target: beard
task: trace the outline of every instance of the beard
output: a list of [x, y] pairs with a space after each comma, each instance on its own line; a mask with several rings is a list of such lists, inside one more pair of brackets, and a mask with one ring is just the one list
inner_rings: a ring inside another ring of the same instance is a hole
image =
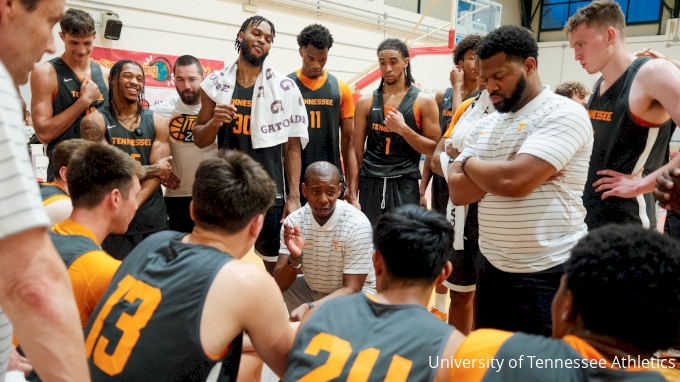
[[241, 48], [241, 53], [243, 57], [246, 61], [252, 65], [257, 67], [261, 67], [264, 61], [268, 55], [268, 52], [263, 54], [260, 58], [256, 56], [251, 53], [251, 45], [247, 42], [245, 38], [241, 41], [240, 50]]
[[196, 104], [199, 98], [199, 92], [195, 92], [190, 90], [188, 91], [181, 92], [176, 88], [177, 91], [180, 97], [180, 98], [185, 105], [192, 105]]
[[[516, 111], [516, 107], [525, 91], [527, 86], [526, 78], [523, 74], [522, 76], [518, 81], [512, 94], [509, 98], [503, 96], [503, 101], [498, 103], [494, 103], [493, 105], [496, 110], [501, 113], [505, 113], [512, 112]], [[501, 94], [494, 93], [489, 96], [498, 96]]]

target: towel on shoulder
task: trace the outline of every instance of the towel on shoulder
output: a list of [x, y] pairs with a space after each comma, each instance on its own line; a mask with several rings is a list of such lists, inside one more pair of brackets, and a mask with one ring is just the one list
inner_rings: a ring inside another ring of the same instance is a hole
[[[254, 150], [286, 143], [289, 137], [299, 137], [303, 150], [308, 142], [308, 115], [299, 89], [293, 80], [280, 73], [268, 64], [268, 58], [262, 64], [262, 70], [256, 81], [253, 94], [251, 116], [251, 137]], [[236, 81], [237, 60], [224, 69], [210, 74], [201, 84], [203, 91], [215, 102], [219, 104], [231, 104], [233, 94]]]

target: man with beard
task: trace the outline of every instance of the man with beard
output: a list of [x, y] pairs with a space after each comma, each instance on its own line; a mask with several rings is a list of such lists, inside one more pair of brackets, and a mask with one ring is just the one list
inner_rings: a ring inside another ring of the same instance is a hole
[[419, 167], [421, 154], [431, 156], [441, 136], [438, 118], [438, 110], [434, 98], [415, 87], [412, 75], [408, 46], [398, 39], [386, 39], [379, 46], [377, 51], [382, 78], [377, 90], [359, 99], [356, 106], [354, 140], [360, 177], [360, 187], [359, 200], [362, 210], [373, 225], [379, 216], [391, 209], [406, 204], [420, 204], [419, 181], [421, 174]]
[[196, 168], [211, 153], [217, 149], [216, 141], [204, 148], [200, 148], [194, 144], [193, 132], [197, 116], [201, 108], [200, 90], [200, 83], [203, 77], [203, 69], [201, 63], [194, 57], [187, 54], [178, 58], [174, 63], [173, 72], [179, 99], [174, 97], [151, 107], [151, 109], [169, 121], [169, 143], [170, 147], [172, 171], [168, 179], [161, 181], [166, 188], [165, 195], [165, 202], [169, 220], [169, 228], [173, 230], [187, 233], [192, 231], [194, 223], [190, 216], [189, 207]]
[[129, 154], [144, 167], [145, 173], [141, 182], [141, 190], [137, 195], [137, 203], [139, 207], [125, 234], [110, 234], [101, 245], [103, 249], [117, 259], [123, 260], [131, 250], [145, 238], [153, 233], [166, 229], [166, 210], [160, 185], [161, 179], [167, 179], [171, 172], [167, 123], [164, 118], [150, 110], [143, 108], [141, 104], [144, 88], [144, 73], [140, 63], [128, 60], [120, 60], [112, 67], [109, 79], [109, 108], [90, 113], [81, 121], [81, 133], [83, 138], [97, 142], [105, 140]]
[[[587, 231], [584, 221], [586, 211], [581, 201], [592, 147], [592, 127], [585, 109], [543, 86], [537, 72], [538, 45], [528, 30], [517, 26], [502, 26], [486, 36], [476, 49], [481, 60], [480, 77], [485, 83], [496, 112], [478, 121], [467, 135], [464, 149], [449, 168], [448, 177], [450, 195], [454, 205], [467, 205], [478, 201], [479, 245], [481, 256], [476, 257], [477, 282], [475, 311], [477, 328], [483, 327], [547, 335], [551, 333], [550, 308], [552, 299], [558, 288], [562, 270], [561, 265], [568, 259], [570, 249]], [[562, 177], [553, 177], [559, 171]]]
[[[302, 144], [307, 144], [307, 113], [299, 90], [293, 81], [275, 70], [265, 61], [275, 37], [274, 23], [261, 16], [254, 16], [245, 20], [237, 34], [235, 46], [239, 54], [237, 60], [222, 71], [214, 73], [202, 82], [201, 107], [194, 132], [196, 146], [204, 148], [212, 144], [217, 139], [219, 149], [236, 149], [246, 153], [262, 165], [277, 185], [276, 201], [266, 215], [264, 224], [255, 246], [256, 253], [263, 259], [266, 268], [271, 275], [278, 259], [282, 219], [300, 207], [300, 180]], [[291, 117], [275, 124], [266, 119], [277, 119], [284, 116]], [[262, 101], [272, 100], [271, 106]], [[277, 92], [281, 98], [274, 100]], [[298, 115], [290, 114], [297, 109]]]

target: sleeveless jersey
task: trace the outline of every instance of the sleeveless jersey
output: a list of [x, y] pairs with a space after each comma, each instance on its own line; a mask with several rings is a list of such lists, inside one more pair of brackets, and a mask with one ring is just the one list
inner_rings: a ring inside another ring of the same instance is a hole
[[318, 90], [311, 90], [301, 81], [296, 72], [288, 75], [297, 85], [305, 102], [305, 106], [309, 114], [309, 124], [308, 129], [309, 141], [302, 154], [301, 176], [303, 176], [307, 167], [317, 161], [326, 161], [332, 163], [342, 172], [342, 166], [340, 158], [340, 141], [339, 143], [341, 120], [341, 96], [338, 81], [332, 74], [326, 72], [326, 82]]
[[61, 188], [57, 184], [52, 182], [46, 183], [40, 183], [39, 185], [42, 198], [44, 207], [50, 204], [59, 200], [69, 198], [68, 194]]
[[[504, 381], [553, 381], [594, 382], [615, 381], [664, 382], [665, 380], [660, 374], [654, 371], [634, 371], [604, 367], [591, 367], [590, 360], [585, 358], [565, 341], [541, 336], [522, 333], [516, 333], [507, 339], [492, 357], [498, 362], [503, 362], [502, 367], [488, 370], [481, 381], [487, 382]], [[514, 362], [515, 367], [511, 367], [509, 362]], [[521, 356], [522, 366], [518, 363]]]
[[200, 340], [200, 321], [206, 295], [217, 273], [225, 264], [233, 259], [230, 255], [209, 246], [186, 244], [179, 241], [184, 233], [165, 231], [154, 234], [141, 243], [126, 257], [94, 312], [86, 330], [86, 350], [93, 382], [100, 381], [205, 381], [213, 365], [224, 360], [223, 374], [217, 381], [235, 380], [235, 373], [239, 366], [241, 347], [241, 335], [235, 338], [228, 350], [214, 358], [204, 353]]
[[[405, 305], [388, 305], [375, 302], [364, 293], [338, 297], [327, 301], [314, 312], [299, 332], [289, 355], [287, 370], [284, 381], [297, 381], [304, 377], [308, 380], [348, 380], [348, 375], [360, 373], [364, 380], [432, 381], [438, 369], [429, 367], [429, 357], [440, 356], [454, 328], [438, 319], [421, 306], [413, 304]], [[330, 377], [328, 368], [338, 373]], [[389, 373], [391, 378], [385, 378]]]
[[265, 170], [269, 175], [277, 184], [277, 193], [275, 205], [282, 206], [285, 204], [284, 196], [284, 178], [283, 161], [282, 157], [283, 153], [283, 144], [260, 149], [254, 149], [252, 145], [250, 115], [251, 117], [252, 99], [254, 87], [244, 88], [236, 80], [234, 91], [232, 98], [232, 105], [236, 106], [237, 110], [233, 120], [228, 124], [223, 124], [219, 130], [218, 135], [218, 142], [219, 148], [236, 149], [249, 155], [264, 167]]
[[[404, 176], [419, 179], [421, 175], [419, 165], [421, 154], [411, 147], [399, 134], [389, 131], [383, 124], [385, 117], [383, 102], [383, 94], [376, 89], [373, 94], [373, 99], [367, 119], [367, 139], [366, 148], [361, 169], [361, 175], [367, 177], [376, 177], [380, 178]], [[414, 86], [410, 86], [397, 110], [402, 113], [406, 124], [417, 133], [422, 134], [422, 130], [417, 126], [414, 106], [419, 90]]]
[[[73, 71], [59, 56], [48, 61], [54, 68], [57, 76], [57, 92], [52, 104], [53, 110], [53, 115], [58, 115], [74, 104], [79, 97], [80, 88], [82, 84], [81, 79]], [[50, 158], [56, 145], [63, 141], [76, 138], [80, 138], [80, 124], [82, 117], [99, 108], [106, 103], [108, 96], [107, 81], [103, 78], [101, 69], [99, 65], [92, 60], [90, 61], [91, 79], [97, 85], [101, 93], [100, 98], [89, 106], [63, 134], [51, 141], [47, 146], [46, 155]], [[54, 177], [54, 170], [51, 159], [47, 171], [47, 177], [48, 181], [52, 181]]]
[[77, 235], [64, 235], [56, 233], [50, 230], [49, 233], [51, 239], [65, 263], [67, 268], [71, 266], [78, 258], [87, 253], [94, 251], [101, 251], [101, 247], [98, 245], [91, 239], [85, 236]]
[[181, 99], [172, 98], [151, 107], [153, 111], [164, 117], [169, 123], [169, 144], [172, 157], [171, 163], [173, 172], [181, 181], [179, 188], [175, 190], [165, 189], [165, 197], [191, 197], [196, 171], [201, 162], [217, 149], [217, 144], [213, 143], [205, 148], [200, 148], [194, 144], [193, 130], [202, 104], [194, 105], [185, 105]]
[[453, 116], [452, 103], [453, 88], [447, 88], [444, 93], [441, 104], [440, 109], [440, 116], [439, 118], [440, 126], [442, 130], [442, 134], [444, 134], [448, 128]]
[[[152, 145], [155, 138], [153, 111], [146, 109], [142, 109], [141, 121], [139, 126], [133, 131], [126, 129], [107, 109], [99, 111], [104, 118], [107, 129], [106, 138], [110, 144], [129, 154], [143, 166], [151, 165], [150, 160]], [[138, 209], [128, 228], [127, 235], [148, 233], [158, 231], [166, 228], [166, 209], [160, 184], [152, 194]]]
[[658, 127], [645, 127], [636, 122], [631, 114], [628, 101], [632, 84], [639, 69], [650, 58], [637, 58], [623, 75], [600, 96], [601, 77], [597, 82], [587, 106], [593, 127], [594, 143], [587, 180], [583, 196], [583, 203], [587, 211], [586, 222], [590, 230], [608, 223], [637, 223], [649, 228], [649, 221], [646, 211], [646, 204], [643, 195], [628, 199], [613, 197], [601, 200], [602, 192], [597, 193], [591, 185], [601, 177], [596, 174], [601, 170], [609, 169], [626, 174], [636, 173], [646, 163], [645, 171], [652, 172], [662, 164], [663, 158], [660, 152], [651, 152], [655, 142], [670, 133], [671, 120]]

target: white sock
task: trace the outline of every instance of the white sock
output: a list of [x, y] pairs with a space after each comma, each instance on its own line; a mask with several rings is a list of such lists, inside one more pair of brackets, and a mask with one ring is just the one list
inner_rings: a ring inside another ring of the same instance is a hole
[[447, 294], [443, 294], [435, 293], [435, 300], [434, 307], [440, 311], [446, 313], [447, 311]]

